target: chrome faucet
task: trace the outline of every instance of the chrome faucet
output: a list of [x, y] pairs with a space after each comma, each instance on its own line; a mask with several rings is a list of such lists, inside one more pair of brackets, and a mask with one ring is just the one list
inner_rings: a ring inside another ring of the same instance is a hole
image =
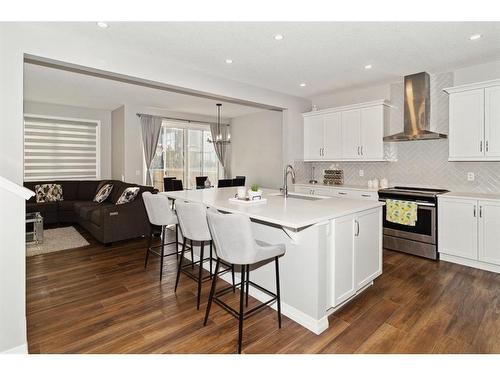
[[287, 165], [284, 169], [284, 182], [283, 187], [280, 189], [283, 193], [283, 195], [286, 199], [288, 196], [288, 184], [287, 182], [288, 174], [291, 174], [292, 178], [292, 183], [295, 183], [295, 172], [293, 167], [291, 166], [293, 165]]

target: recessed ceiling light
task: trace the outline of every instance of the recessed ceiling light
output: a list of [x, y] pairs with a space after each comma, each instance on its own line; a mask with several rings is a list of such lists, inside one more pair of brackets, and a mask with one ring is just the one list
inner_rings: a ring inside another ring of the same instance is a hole
[[104, 29], [108, 28], [110, 26], [105, 22], [97, 22], [97, 26]]
[[305, 87], [306, 85], [306, 83], [300, 83], [299, 87], [300, 86], [301, 87]]
[[233, 60], [231, 59], [227, 59], [225, 60], [226, 64], [232, 64], [233, 62]]
[[471, 40], [477, 40], [481, 38], [483, 36], [480, 34], [476, 34], [472, 35], [468, 38]]
[[283, 38], [285, 37], [281, 34], [276, 34], [275, 36], [274, 34], [274, 39], [278, 41], [285, 39]]
[[363, 68], [367, 70], [372, 69], [372, 65], [370, 64], [368, 64], [364, 66], [365, 67]]

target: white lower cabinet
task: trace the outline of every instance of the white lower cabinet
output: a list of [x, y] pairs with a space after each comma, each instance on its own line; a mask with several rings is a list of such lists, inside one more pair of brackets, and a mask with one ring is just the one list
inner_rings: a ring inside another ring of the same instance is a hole
[[333, 285], [331, 299], [331, 303], [333, 307], [340, 305], [366, 286], [382, 273], [382, 209], [364, 211], [358, 214], [336, 219], [334, 226], [335, 249], [331, 259], [332, 277], [331, 281]]
[[486, 201], [479, 201], [479, 250], [478, 257], [480, 261], [491, 263], [498, 265], [500, 265], [500, 202]]
[[496, 272], [500, 272], [500, 201], [475, 199], [455, 198], [438, 198], [438, 242], [439, 250], [442, 259], [451, 261]]

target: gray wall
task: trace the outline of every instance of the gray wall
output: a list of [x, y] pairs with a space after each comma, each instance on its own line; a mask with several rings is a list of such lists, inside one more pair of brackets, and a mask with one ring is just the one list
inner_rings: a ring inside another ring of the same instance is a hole
[[95, 120], [100, 121], [101, 125], [100, 142], [100, 173], [102, 179], [106, 179], [111, 178], [111, 165], [112, 153], [111, 130], [111, 111], [107, 110], [95, 109], [46, 103], [25, 101], [24, 104], [24, 113], [30, 114], [78, 119]]
[[283, 159], [282, 154], [283, 150], [282, 145], [283, 141], [282, 132], [282, 113], [277, 111], [266, 111], [234, 118], [231, 121], [231, 172], [233, 176], [240, 175], [244, 175], [247, 177], [246, 182], [247, 187], [256, 182], [260, 186], [268, 188], [279, 188], [282, 184], [282, 173]]
[[112, 178], [116, 180], [124, 180], [125, 178], [125, 110], [124, 106], [122, 106], [112, 111], [111, 115], [112, 127], [111, 125], [112, 143], [112, 161], [111, 165], [112, 169]]
[[[387, 162], [343, 162], [338, 164], [344, 171], [345, 183], [352, 184], [367, 185], [367, 180], [375, 178], [388, 178], [391, 185], [397, 184], [421, 186], [431, 186], [445, 188], [449, 190], [465, 192], [500, 192], [500, 162], [448, 162], [448, 139], [427, 141], [401, 142], [385, 145], [386, 155], [395, 161]], [[431, 74], [431, 128], [444, 133], [448, 133], [448, 102], [447, 95], [441, 91], [443, 87], [469, 83], [500, 78], [500, 62], [496, 62], [469, 67], [446, 73]], [[402, 131], [403, 123], [402, 107], [403, 101], [403, 86], [401, 81], [386, 86], [376, 86], [359, 90], [352, 90], [344, 93], [338, 92], [313, 99], [313, 104], [320, 103], [324, 106], [334, 106], [346, 104], [343, 100], [349, 98], [356, 102], [354, 98], [360, 97], [371, 100], [387, 98], [388, 91], [390, 101], [396, 108], [391, 108], [391, 133]], [[311, 167], [315, 165], [316, 169], [315, 179], [322, 180], [322, 171], [330, 166], [332, 162], [310, 163], [296, 160], [295, 165], [300, 180], [305, 181], [310, 179]], [[467, 172], [474, 172], [476, 181], [467, 181]], [[364, 177], [359, 176], [360, 169], [364, 171]]]

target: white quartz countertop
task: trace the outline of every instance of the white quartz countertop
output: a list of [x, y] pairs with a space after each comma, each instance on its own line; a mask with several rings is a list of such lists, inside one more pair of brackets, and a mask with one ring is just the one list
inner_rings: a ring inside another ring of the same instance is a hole
[[444, 194], [438, 195], [438, 199], [439, 197], [448, 198], [455, 198], [472, 199], [493, 200], [500, 200], [500, 193], [481, 193], [461, 192], [449, 192]]
[[366, 185], [354, 185], [350, 184], [334, 185], [329, 185], [319, 182], [316, 184], [312, 184], [305, 182], [299, 182], [294, 184], [294, 186], [304, 186], [314, 188], [312, 187], [321, 188], [343, 189], [352, 190], [363, 191], [378, 192], [379, 188], [370, 188]]
[[[383, 202], [368, 200], [349, 199], [333, 197], [324, 197], [324, 199], [310, 200], [291, 198], [286, 199], [281, 196], [277, 196], [278, 190], [263, 189], [263, 196], [268, 202], [250, 205], [229, 202], [229, 198], [235, 197], [237, 188], [233, 187], [227, 188], [217, 188], [164, 192], [160, 193], [174, 199], [183, 199], [187, 201], [199, 202], [222, 211], [246, 214], [251, 218], [293, 229], [298, 229], [335, 218], [370, 209], [383, 206]], [[302, 195], [295, 193], [290, 193], [294, 195]]]

